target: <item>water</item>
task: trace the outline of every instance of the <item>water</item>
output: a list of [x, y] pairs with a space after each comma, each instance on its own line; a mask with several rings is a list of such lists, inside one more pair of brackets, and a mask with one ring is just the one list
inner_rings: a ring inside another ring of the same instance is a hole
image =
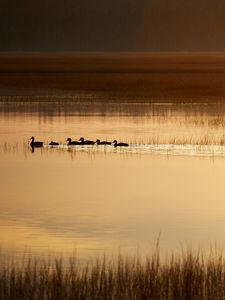
[[[38, 256], [54, 252], [69, 255], [76, 250], [80, 256], [85, 258], [97, 256], [103, 253], [116, 253], [120, 251], [127, 253], [146, 252], [155, 247], [157, 236], [161, 233], [160, 244], [163, 251], [180, 250], [181, 245], [191, 244], [195, 247], [208, 247], [210, 243], [216, 241], [223, 245], [225, 225], [224, 185], [225, 169], [225, 147], [223, 141], [225, 122], [224, 107], [220, 105], [179, 105], [117, 104], [113, 103], [106, 105], [99, 104], [59, 103], [38, 103], [1, 103], [0, 108], [0, 231], [2, 251], [20, 256], [26, 251]], [[69, 147], [65, 145], [67, 137], [78, 140], [82, 135], [88, 139], [114, 140], [123, 141], [131, 145], [127, 148], [121, 149], [108, 146]], [[32, 152], [28, 140], [32, 135], [48, 144], [52, 140], [60, 142], [60, 147], [45, 146]]]

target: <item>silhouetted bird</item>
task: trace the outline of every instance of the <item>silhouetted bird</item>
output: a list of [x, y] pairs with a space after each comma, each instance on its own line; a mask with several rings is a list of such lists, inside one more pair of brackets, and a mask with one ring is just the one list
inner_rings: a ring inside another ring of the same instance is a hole
[[81, 142], [77, 141], [72, 141], [71, 138], [67, 138], [67, 139], [66, 143], [67, 141], [67, 145], [81, 145]]
[[113, 143], [106, 141], [100, 141], [98, 138], [96, 141], [97, 146], [98, 145], [110, 145]]
[[57, 142], [51, 141], [49, 144], [49, 145], [54, 146], [56, 146], [60, 144]]
[[43, 142], [38, 141], [34, 141], [35, 139], [36, 138], [32, 136], [30, 139], [31, 141], [30, 145], [32, 148], [37, 147], [43, 147]]
[[118, 147], [127, 147], [130, 145], [126, 143], [117, 143], [117, 140], [115, 140], [113, 141], [114, 147], [120, 146]]
[[81, 145], [93, 145], [96, 143], [94, 141], [86, 140], [85, 141], [83, 137], [82, 136], [79, 140], [81, 143]]

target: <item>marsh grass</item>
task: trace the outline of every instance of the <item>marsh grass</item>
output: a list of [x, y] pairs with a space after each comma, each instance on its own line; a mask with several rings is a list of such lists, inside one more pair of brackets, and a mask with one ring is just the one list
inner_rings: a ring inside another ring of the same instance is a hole
[[[197, 146], [224, 146], [225, 144], [225, 135], [208, 134], [206, 133], [207, 134], [193, 135], [171, 135], [167, 136], [165, 135], [160, 136], [159, 134], [150, 136], [147, 141], [147, 144], [152, 145], [182, 145], [184, 146], [188, 145]], [[139, 139], [138, 144], [144, 144], [144, 142], [140, 140]], [[135, 143], [137, 142], [136, 140]]]
[[0, 266], [0, 299], [14, 299], [18, 300], [27, 299], [58, 299], [94, 299], [98, 300], [103, 299], [154, 299], [158, 300], [163, 299], [179, 299], [183, 300], [200, 299], [225, 299], [225, 260], [222, 253], [214, 253], [207, 256], [200, 252], [196, 253], [188, 249], [186, 252], [179, 255], [172, 254], [162, 261], [158, 250], [144, 260], [137, 257], [131, 257], [120, 255], [115, 259], [109, 259], [105, 257], [88, 263], [80, 263], [78, 259], [74, 258], [70, 258], [67, 262], [62, 258], [58, 258], [44, 261], [44, 260], [39, 261], [31, 258], [19, 264], [11, 261]]
[[[195, 152], [201, 151], [202, 153], [210, 151], [219, 151], [220, 155], [225, 152], [225, 135], [204, 134], [194, 135], [164, 135], [154, 134], [145, 139], [139, 138], [129, 140], [124, 140], [130, 144], [129, 148], [116, 149], [112, 146], [99, 146], [69, 147], [62, 143], [59, 147], [51, 147], [46, 144], [43, 148], [39, 149], [34, 149], [34, 152], [43, 155], [55, 153], [64, 155], [63, 154], [67, 153], [72, 159], [79, 153], [85, 153], [92, 157], [98, 152], [107, 154], [108, 153], [129, 153], [133, 152], [148, 153], [146, 152], [152, 153], [153, 149], [152, 147], [156, 146], [153, 151], [170, 149], [172, 151], [181, 146], [180, 151], [185, 150]], [[25, 156], [32, 154], [32, 150], [27, 141], [23, 141], [23, 143], [19, 143], [18, 141], [10, 143], [5, 141], [6, 142], [0, 143], [0, 153], [18, 154], [18, 152], [22, 150]]]

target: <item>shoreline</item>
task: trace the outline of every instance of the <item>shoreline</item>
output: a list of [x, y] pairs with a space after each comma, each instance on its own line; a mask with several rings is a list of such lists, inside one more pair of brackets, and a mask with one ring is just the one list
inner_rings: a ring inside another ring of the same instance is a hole
[[0, 96], [51, 96], [64, 95], [91, 94], [107, 102], [110, 97], [117, 98], [119, 103], [120, 98], [131, 102], [138, 101], [151, 102], [194, 103], [192, 102], [206, 103], [225, 102], [225, 53], [209, 54], [200, 54], [162, 53], [158, 54], [112, 53], [105, 54], [97, 53], [72, 54], [64, 53], [57, 54], [47, 53], [7, 54], [0, 53]]

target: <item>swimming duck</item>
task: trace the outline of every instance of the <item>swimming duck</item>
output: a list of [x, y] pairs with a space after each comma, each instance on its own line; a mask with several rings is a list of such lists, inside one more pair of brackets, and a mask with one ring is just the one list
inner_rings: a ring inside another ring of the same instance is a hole
[[117, 140], [115, 140], [113, 141], [114, 147], [120, 146], [121, 148], [121, 146], [123, 147], [127, 147], [130, 145], [126, 143], [117, 143]]
[[71, 138], [67, 138], [66, 143], [67, 141], [67, 145], [81, 145], [81, 142], [77, 141], [72, 141], [72, 139]]
[[94, 141], [88, 140], [84, 140], [84, 139], [82, 136], [79, 140], [82, 146], [83, 145], [93, 145], [96, 143]]
[[57, 142], [51, 141], [49, 144], [49, 145], [54, 146], [56, 146], [60, 144]]
[[98, 138], [96, 141], [97, 146], [98, 145], [110, 145], [113, 143], [106, 141], [100, 141]]
[[38, 141], [34, 141], [35, 139], [36, 138], [32, 136], [30, 139], [31, 141], [30, 145], [32, 148], [37, 147], [43, 147], [43, 142]]

